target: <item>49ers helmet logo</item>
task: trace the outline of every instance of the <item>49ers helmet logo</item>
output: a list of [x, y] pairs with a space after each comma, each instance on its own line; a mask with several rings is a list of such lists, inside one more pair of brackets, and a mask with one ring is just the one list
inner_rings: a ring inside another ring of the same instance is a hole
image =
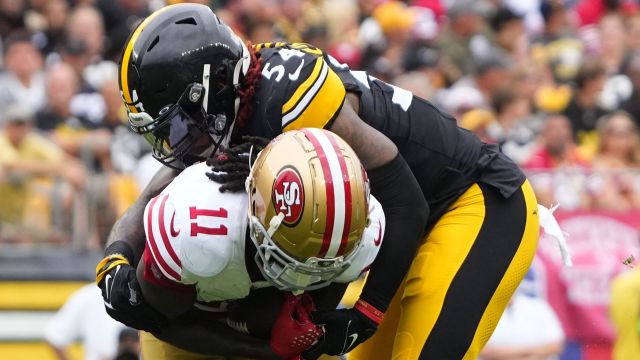
[[276, 213], [284, 213], [283, 224], [293, 226], [300, 220], [304, 207], [304, 187], [301, 178], [295, 169], [288, 167], [281, 169], [277, 176], [272, 189], [272, 200]]

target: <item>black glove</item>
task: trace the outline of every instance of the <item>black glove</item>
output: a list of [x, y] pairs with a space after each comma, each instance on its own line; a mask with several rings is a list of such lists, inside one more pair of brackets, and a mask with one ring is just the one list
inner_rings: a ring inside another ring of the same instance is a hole
[[324, 328], [324, 334], [317, 344], [312, 347], [308, 350], [302, 353], [302, 358], [306, 360], [312, 360], [316, 359], [323, 354], [334, 355], [341, 355], [350, 351], [373, 335], [377, 329], [377, 324], [355, 309], [339, 309], [341, 310], [324, 311], [320, 311], [312, 313], [313, 322]]
[[139, 284], [136, 278], [136, 269], [129, 264], [129, 260], [123, 253], [131, 252], [129, 246], [119, 240], [107, 248], [105, 257], [98, 265], [96, 269], [97, 276], [96, 280], [98, 286], [101, 290], [104, 301], [106, 312], [114, 319], [130, 327], [158, 334], [167, 324], [167, 318], [144, 302]]

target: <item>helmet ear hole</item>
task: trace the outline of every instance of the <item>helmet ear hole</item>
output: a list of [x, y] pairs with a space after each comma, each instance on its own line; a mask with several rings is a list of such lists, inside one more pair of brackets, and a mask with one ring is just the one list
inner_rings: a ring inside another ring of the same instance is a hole
[[159, 36], [160, 35], [156, 36], [147, 49], [147, 52], [150, 52], [159, 42]]
[[197, 24], [196, 20], [192, 17], [187, 17], [189, 18], [186, 18], [176, 21], [175, 24], [184, 24], [197, 25]]

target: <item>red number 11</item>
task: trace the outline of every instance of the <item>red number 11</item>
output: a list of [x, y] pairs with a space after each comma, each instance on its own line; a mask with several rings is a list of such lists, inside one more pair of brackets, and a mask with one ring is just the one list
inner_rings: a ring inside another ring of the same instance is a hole
[[228, 216], [227, 210], [223, 208], [217, 210], [205, 209], [199, 209], [195, 207], [190, 207], [190, 219], [194, 222], [191, 222], [191, 237], [196, 236], [201, 233], [211, 235], [227, 235], [227, 228], [225, 225], [221, 225], [218, 227], [209, 227], [199, 226], [197, 223], [197, 218], [200, 216], [206, 216], [223, 218], [227, 218]]

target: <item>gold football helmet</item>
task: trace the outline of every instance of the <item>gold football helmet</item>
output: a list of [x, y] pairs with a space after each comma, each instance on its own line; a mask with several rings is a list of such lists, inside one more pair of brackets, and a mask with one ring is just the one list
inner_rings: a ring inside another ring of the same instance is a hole
[[326, 286], [347, 268], [360, 250], [360, 240], [367, 223], [369, 195], [369, 184], [364, 169], [355, 153], [344, 140], [329, 131], [318, 129], [303, 129], [284, 133], [273, 140], [259, 154], [248, 179], [250, 237], [257, 249], [255, 259], [264, 276], [277, 287], [284, 290], [311, 290]]

